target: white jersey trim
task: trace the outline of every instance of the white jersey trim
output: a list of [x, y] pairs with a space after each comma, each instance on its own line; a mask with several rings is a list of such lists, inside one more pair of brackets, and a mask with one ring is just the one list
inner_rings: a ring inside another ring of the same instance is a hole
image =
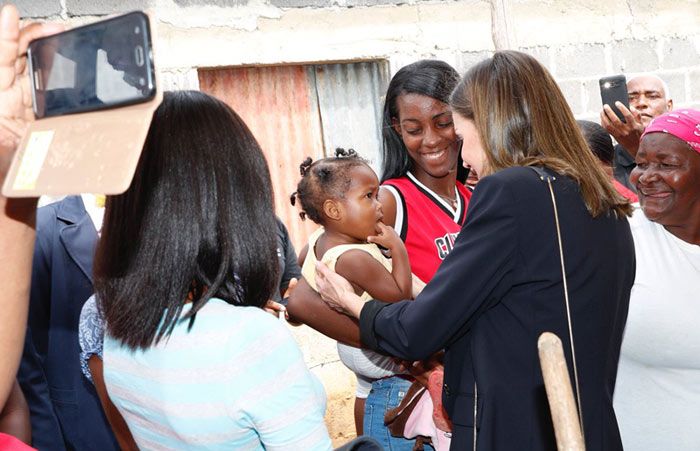
[[423, 184], [409, 171], [407, 173], [407, 177], [411, 179], [415, 184], [419, 186], [423, 189], [437, 202], [441, 205], [445, 207], [448, 211], [452, 213], [454, 222], [458, 223], [462, 214], [463, 205], [456, 186], [455, 187], [455, 202], [458, 208], [454, 208], [440, 196]]
[[403, 202], [401, 197], [398, 191], [394, 186], [388, 185], [382, 185], [382, 187], [391, 193], [395, 200], [396, 208], [396, 212], [394, 224], [394, 228], [397, 234], [400, 236], [402, 235], [403, 221], [405, 213], [403, 207]]

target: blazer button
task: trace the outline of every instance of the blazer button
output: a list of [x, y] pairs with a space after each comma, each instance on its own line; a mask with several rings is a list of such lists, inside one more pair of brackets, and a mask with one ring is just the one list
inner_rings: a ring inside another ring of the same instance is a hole
[[447, 383], [444, 383], [443, 386], [443, 392], [448, 398], [450, 395], [450, 389]]

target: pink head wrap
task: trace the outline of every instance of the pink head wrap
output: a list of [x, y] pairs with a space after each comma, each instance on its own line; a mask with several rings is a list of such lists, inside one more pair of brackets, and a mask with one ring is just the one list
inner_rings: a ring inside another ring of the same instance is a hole
[[661, 132], [670, 134], [680, 139], [685, 142], [694, 150], [700, 153], [700, 111], [691, 109], [683, 109], [662, 114], [654, 119], [645, 130], [642, 136], [643, 139], [647, 134]]

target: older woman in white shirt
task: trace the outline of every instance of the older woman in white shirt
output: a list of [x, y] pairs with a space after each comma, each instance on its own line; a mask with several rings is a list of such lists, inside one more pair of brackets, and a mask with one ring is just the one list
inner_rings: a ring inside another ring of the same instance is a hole
[[628, 318], [620, 358], [614, 401], [624, 447], [630, 451], [661, 450], [688, 451], [700, 449], [700, 344], [700, 176], [700, 110], [678, 110], [658, 117], [646, 128], [636, 159], [637, 166], [629, 178], [638, 191], [642, 210], [637, 211], [630, 222], [635, 244], [637, 266], [635, 283], [632, 290]]

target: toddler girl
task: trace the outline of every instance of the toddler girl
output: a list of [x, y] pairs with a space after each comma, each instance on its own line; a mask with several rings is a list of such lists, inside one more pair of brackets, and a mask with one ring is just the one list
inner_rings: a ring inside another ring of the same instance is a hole
[[[302, 207], [301, 218], [307, 218], [322, 226], [310, 236], [308, 246], [301, 252], [302, 274], [312, 288], [316, 289], [315, 278], [315, 263], [321, 261], [351, 282], [357, 294], [365, 300], [376, 299], [387, 302], [394, 302], [412, 298], [412, 277], [406, 249], [402, 241], [393, 228], [384, 225], [381, 205], [378, 200], [379, 182], [373, 170], [352, 150], [337, 149], [335, 157], [313, 161], [308, 157], [300, 166], [301, 180], [291, 199], [293, 205], [298, 198]], [[338, 343], [338, 350], [341, 361], [358, 377], [355, 411], [355, 420], [358, 434], [362, 434], [362, 421], [365, 399], [369, 393], [373, 380], [394, 375], [401, 370], [392, 359], [369, 350], [360, 349]], [[385, 257], [378, 245], [390, 250], [391, 258]]]

